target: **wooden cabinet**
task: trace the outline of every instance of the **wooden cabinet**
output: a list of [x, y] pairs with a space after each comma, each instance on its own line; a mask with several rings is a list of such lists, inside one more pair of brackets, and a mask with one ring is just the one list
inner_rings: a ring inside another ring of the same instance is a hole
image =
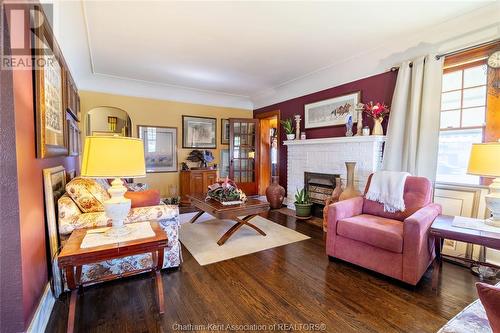
[[180, 171], [180, 187], [181, 205], [190, 205], [191, 203], [187, 196], [193, 194], [206, 194], [208, 186], [214, 184], [217, 179], [217, 170], [209, 170], [201, 169], [199, 170], [194, 170]]

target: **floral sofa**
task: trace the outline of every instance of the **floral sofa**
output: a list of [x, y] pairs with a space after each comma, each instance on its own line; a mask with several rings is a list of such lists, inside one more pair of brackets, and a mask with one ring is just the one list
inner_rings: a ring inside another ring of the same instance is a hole
[[[66, 185], [66, 192], [58, 201], [58, 227], [62, 246], [74, 229], [104, 226], [111, 222], [107, 217], [104, 211], [103, 202], [109, 198], [107, 190], [110, 186], [106, 180], [97, 180], [81, 178], [75, 178]], [[178, 237], [179, 233], [179, 212], [177, 206], [167, 205], [161, 203], [154, 206], [132, 208], [125, 223], [133, 223], [151, 220], [157, 220], [168, 236], [168, 245], [165, 251], [163, 268], [180, 266], [181, 260], [181, 249]], [[109, 275], [120, 274], [152, 266], [152, 254], [141, 254], [82, 266], [81, 282], [90, 283], [94, 280], [104, 278]]]

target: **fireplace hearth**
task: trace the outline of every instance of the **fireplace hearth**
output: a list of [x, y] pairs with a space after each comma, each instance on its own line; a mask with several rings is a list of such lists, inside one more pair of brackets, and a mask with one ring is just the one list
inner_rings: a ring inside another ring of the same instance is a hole
[[304, 187], [308, 193], [313, 204], [312, 209], [312, 215], [318, 217], [323, 218], [323, 211], [325, 200], [331, 196], [334, 189], [336, 183], [335, 179], [341, 176], [338, 174], [328, 174], [322, 173], [304, 172]]

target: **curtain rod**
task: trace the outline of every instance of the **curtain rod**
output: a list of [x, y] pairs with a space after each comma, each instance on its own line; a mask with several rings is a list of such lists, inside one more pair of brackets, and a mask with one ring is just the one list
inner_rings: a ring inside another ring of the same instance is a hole
[[493, 40], [464, 48], [457, 50], [441, 54], [437, 55], [436, 56], [436, 60], [438, 60], [442, 57], [450, 56], [453, 55], [467, 51], [480, 47], [485, 46], [492, 45], [496, 43], [500, 42], [500, 38], [498, 38]]

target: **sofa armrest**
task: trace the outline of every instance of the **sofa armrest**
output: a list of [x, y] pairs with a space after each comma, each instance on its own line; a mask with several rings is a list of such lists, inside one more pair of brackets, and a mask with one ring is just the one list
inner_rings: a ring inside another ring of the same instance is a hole
[[362, 213], [363, 204], [364, 200], [362, 196], [359, 196], [331, 204], [328, 208], [328, 213], [327, 226], [324, 226], [324, 230], [328, 233], [336, 234], [336, 227], [337, 221], [342, 219], [359, 215]]

